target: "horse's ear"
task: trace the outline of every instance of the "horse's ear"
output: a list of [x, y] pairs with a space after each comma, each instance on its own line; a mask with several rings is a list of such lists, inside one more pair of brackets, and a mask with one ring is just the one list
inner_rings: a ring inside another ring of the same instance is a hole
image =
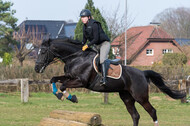
[[50, 45], [50, 37], [48, 36], [43, 36], [42, 44], [45, 45]]

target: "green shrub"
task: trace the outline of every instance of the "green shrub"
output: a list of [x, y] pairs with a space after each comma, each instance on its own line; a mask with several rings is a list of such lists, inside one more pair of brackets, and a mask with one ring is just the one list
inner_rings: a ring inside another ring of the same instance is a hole
[[162, 61], [164, 65], [168, 65], [172, 66], [177, 65], [183, 65], [187, 63], [187, 58], [185, 54], [181, 53], [166, 53], [168, 54], [164, 54]]
[[0, 65], [0, 80], [12, 79], [21, 78], [28, 78], [34, 80], [39, 80], [50, 79], [54, 76], [57, 76], [64, 75], [64, 64], [60, 63], [56, 63], [52, 64], [45, 69], [44, 73], [36, 73], [34, 69], [35, 66], [35, 62], [32, 60], [26, 60], [25, 63], [23, 67], [22, 68], [17, 60], [13, 59], [13, 63], [11, 67], [7, 65]]
[[10, 65], [12, 62], [12, 55], [9, 53], [5, 52], [3, 58], [3, 63], [6, 65]]

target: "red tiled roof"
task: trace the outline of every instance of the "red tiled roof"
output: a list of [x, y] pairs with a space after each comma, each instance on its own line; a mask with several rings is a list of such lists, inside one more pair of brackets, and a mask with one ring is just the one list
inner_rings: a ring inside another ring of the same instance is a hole
[[[148, 25], [150, 26], [147, 26], [133, 27], [127, 30], [127, 59], [133, 58], [131, 57], [136, 54], [136, 52], [140, 50], [141, 48], [145, 46], [145, 45], [148, 41], [148, 39], [153, 39], [157, 38], [162, 39], [170, 39], [174, 38], [172, 37], [167, 33], [164, 31], [158, 26]], [[115, 39], [114, 40], [111, 44], [112, 46], [115, 45], [121, 45], [120, 49], [121, 48], [124, 49], [125, 37], [125, 33], [123, 33]], [[123, 53], [122, 60], [124, 60], [124, 51]], [[176, 42], [175, 42], [176, 44], [178, 43]]]
[[174, 38], [166, 32], [164, 31], [160, 28], [156, 26], [153, 27], [155, 27], [150, 37], [148, 38]]

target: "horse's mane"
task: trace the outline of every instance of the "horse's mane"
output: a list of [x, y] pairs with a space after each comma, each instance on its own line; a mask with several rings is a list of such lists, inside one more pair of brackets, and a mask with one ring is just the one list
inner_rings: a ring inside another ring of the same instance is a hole
[[[63, 44], [70, 45], [72, 46], [68, 47], [69, 48], [72, 50], [73, 48], [71, 47], [79, 48], [77, 49], [82, 49], [83, 44], [79, 40], [75, 40], [71, 38], [66, 37], [64, 38], [49, 39], [43, 39], [45, 40], [41, 43], [43, 44], [50, 43], [47, 45], [55, 43], [59, 44], [58, 43], [62, 45], [62, 44], [65, 45]], [[91, 48], [88, 48], [86, 52], [85, 50], [85, 53], [82, 54], [85, 55], [83, 54], [88, 55], [88, 53], [93, 52], [98, 53], [96, 51]], [[81, 55], [82, 53], [84, 51], [81, 51]], [[80, 53], [79, 54], [80, 56]]]
[[82, 47], [82, 42], [78, 41], [80, 40], [75, 40], [71, 38], [67, 37], [63, 38], [51, 39], [48, 41], [53, 42], [65, 42], [70, 43], [76, 45], [81, 45]]

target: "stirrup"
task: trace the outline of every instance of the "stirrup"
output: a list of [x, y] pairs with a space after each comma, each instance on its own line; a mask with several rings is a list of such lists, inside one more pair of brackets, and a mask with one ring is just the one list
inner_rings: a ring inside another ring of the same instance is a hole
[[[107, 82], [105, 78], [102, 78], [100, 82], [100, 86], [106, 86], [106, 82]], [[105, 80], [104, 81], [104, 79], [105, 79]]]

